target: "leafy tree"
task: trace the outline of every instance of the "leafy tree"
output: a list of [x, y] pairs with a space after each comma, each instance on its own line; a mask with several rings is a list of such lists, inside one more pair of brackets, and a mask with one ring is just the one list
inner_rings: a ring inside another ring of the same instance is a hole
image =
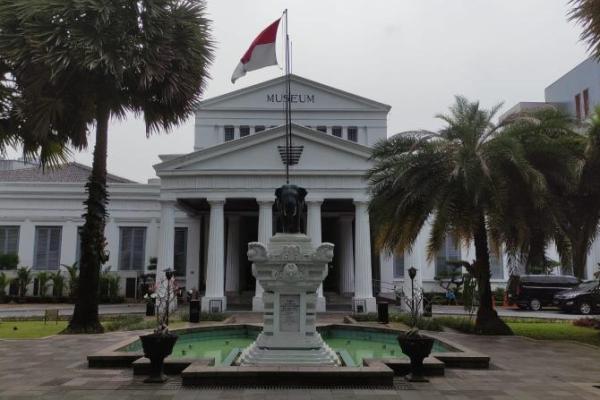
[[490, 283], [490, 249], [497, 252], [501, 244], [491, 239], [491, 223], [503, 217], [498, 211], [514, 183], [510, 178], [517, 175], [505, 171], [518, 171], [518, 179], [529, 185], [532, 193], [545, 190], [541, 174], [528, 163], [518, 142], [509, 136], [502, 134], [503, 125], [494, 125], [492, 121], [500, 106], [484, 111], [479, 104], [458, 96], [449, 114], [437, 116], [446, 124], [439, 132], [414, 131], [396, 135], [375, 145], [372, 155], [375, 165], [367, 174], [371, 195], [369, 209], [376, 229], [375, 246], [391, 252], [404, 252], [413, 246], [422, 227], [427, 221], [431, 221], [432, 230], [428, 245], [428, 255], [431, 260], [443, 245], [446, 234], [451, 234], [465, 244], [475, 243], [475, 259], [471, 273], [477, 280], [479, 303], [475, 329], [482, 334], [510, 334], [511, 330], [498, 316], [493, 307], [493, 296]]
[[90, 0], [53, 1], [47, 0], [0, 0], [0, 53], [14, 75], [25, 103], [26, 120], [33, 131], [50, 138], [55, 133], [65, 139], [60, 142], [85, 148], [88, 130], [95, 125], [95, 142], [92, 171], [86, 187], [85, 220], [81, 235], [82, 244], [79, 289], [74, 313], [67, 332], [99, 332], [103, 330], [98, 317], [98, 287], [101, 266], [108, 260], [104, 230], [107, 213], [106, 161], [107, 153], [108, 125], [111, 117], [122, 118], [129, 112], [144, 115], [147, 135], [160, 129], [169, 130], [190, 115], [203, 90], [212, 56], [209, 22], [205, 16], [205, 5], [203, 0], [146, 0], [140, 1]]

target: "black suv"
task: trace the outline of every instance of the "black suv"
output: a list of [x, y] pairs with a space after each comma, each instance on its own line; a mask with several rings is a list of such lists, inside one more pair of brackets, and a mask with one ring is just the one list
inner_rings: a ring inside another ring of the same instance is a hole
[[554, 295], [567, 289], [570, 289], [580, 284], [580, 280], [572, 276], [546, 275], [514, 275], [510, 277], [507, 286], [507, 298], [510, 305], [516, 304], [520, 309], [529, 309], [535, 311], [541, 310], [543, 306], [553, 305]]
[[600, 284], [598, 280], [585, 282], [574, 288], [557, 293], [554, 297], [554, 304], [559, 307], [564, 311], [569, 312], [578, 312], [585, 315], [593, 313], [600, 312]]

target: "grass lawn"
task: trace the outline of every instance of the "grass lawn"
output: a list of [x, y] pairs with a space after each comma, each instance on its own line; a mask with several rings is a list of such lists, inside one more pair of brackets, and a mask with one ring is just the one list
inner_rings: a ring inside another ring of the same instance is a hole
[[0, 339], [28, 339], [39, 338], [57, 334], [67, 326], [67, 321], [58, 321], [58, 323], [51, 321], [46, 324], [42, 321], [26, 321], [4, 322], [0, 322]]
[[570, 340], [594, 345], [600, 347], [600, 331], [591, 328], [575, 326], [570, 322], [512, 322], [506, 322], [517, 336], [518, 335], [540, 340]]
[[[41, 338], [57, 334], [67, 327], [68, 321], [49, 322], [45, 325], [43, 321], [2, 321], [0, 324], [0, 339], [32, 339]], [[115, 320], [102, 322], [106, 332], [114, 331], [133, 330], [151, 329], [155, 327], [155, 322], [154, 318], [144, 318], [140, 316], [126, 316]], [[185, 326], [187, 322], [179, 321], [174, 321], [169, 325], [172, 330], [178, 328]]]

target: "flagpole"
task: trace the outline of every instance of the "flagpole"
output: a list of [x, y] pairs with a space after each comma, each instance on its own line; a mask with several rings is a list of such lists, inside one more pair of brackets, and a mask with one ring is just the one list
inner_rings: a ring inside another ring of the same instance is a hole
[[286, 117], [286, 183], [289, 184], [289, 168], [291, 161], [292, 134], [291, 131], [291, 81], [290, 72], [291, 68], [290, 63], [290, 45], [288, 27], [288, 10], [284, 9], [285, 19], [285, 55], [286, 93], [286, 105], [285, 109]]

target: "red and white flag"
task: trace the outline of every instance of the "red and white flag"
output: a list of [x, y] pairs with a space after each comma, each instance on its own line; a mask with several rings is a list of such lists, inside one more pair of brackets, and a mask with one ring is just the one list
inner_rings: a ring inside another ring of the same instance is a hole
[[240, 62], [234, 71], [231, 78], [233, 84], [236, 80], [246, 74], [246, 72], [256, 70], [268, 66], [277, 64], [276, 49], [276, 40], [279, 23], [281, 18], [279, 18], [262, 31], [254, 40], [241, 59]]

